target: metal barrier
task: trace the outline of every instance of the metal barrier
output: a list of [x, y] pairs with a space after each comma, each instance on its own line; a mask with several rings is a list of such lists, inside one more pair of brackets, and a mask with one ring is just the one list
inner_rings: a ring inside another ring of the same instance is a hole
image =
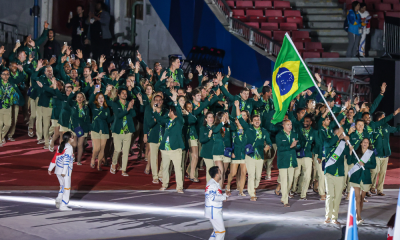
[[400, 23], [399, 18], [386, 16], [385, 18], [384, 29], [384, 42], [385, 54], [388, 54], [390, 57], [390, 54], [400, 54]]
[[262, 49], [269, 54], [276, 57], [278, 55], [281, 45], [273, 40], [273, 39], [269, 37], [257, 30], [247, 25], [243, 22], [239, 20], [232, 17], [232, 11], [228, 5], [225, 0], [212, 0], [215, 5], [217, 5], [221, 12], [225, 15], [229, 22], [229, 30], [230, 32], [238, 35], [248, 41], [249, 46], [256, 46]]
[[4, 44], [4, 45], [8, 45], [9, 44], [14, 45], [17, 39], [19, 39], [22, 43], [23, 39], [23, 35], [19, 34], [18, 32], [18, 28], [16, 25], [3, 22], [0, 21], [0, 42]]

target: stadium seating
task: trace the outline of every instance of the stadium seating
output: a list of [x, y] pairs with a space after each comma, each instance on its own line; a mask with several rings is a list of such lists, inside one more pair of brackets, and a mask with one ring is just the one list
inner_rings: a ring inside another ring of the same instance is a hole
[[309, 52], [315, 51], [316, 52], [323, 52], [323, 50], [321, 42], [305, 42], [305, 50]]
[[291, 9], [291, 7], [290, 2], [286, 1], [275, 1], [274, 4], [274, 9], [278, 10], [282, 10]]
[[273, 9], [272, 5], [272, 1], [255, 1], [255, 9]]
[[320, 53], [318, 52], [303, 52], [303, 59], [312, 58], [321, 58]]
[[297, 24], [295, 23], [282, 23], [278, 24], [280, 25], [280, 30], [290, 31], [295, 30], [297, 30]]
[[292, 38], [294, 42], [311, 42], [311, 38], [309, 36], [309, 32], [305, 31], [297, 31], [292, 33]]
[[236, 1], [236, 9], [253, 9], [253, 2], [249, 1]]
[[335, 52], [322, 52], [322, 58], [339, 58], [339, 53]]
[[263, 30], [267, 30], [274, 31], [279, 30], [278, 23], [264, 22], [266, 23], [261, 23], [261, 29]]

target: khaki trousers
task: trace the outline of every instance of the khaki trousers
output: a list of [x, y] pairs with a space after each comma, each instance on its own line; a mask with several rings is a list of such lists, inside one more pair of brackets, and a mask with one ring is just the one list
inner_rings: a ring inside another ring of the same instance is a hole
[[[314, 157], [313, 162], [314, 160], [314, 165], [316, 168], [318, 178], [318, 192], [320, 196], [324, 195], [326, 194], [325, 183], [325, 177], [324, 172], [322, 169], [322, 161], [320, 164], [317, 159], [318, 159], [318, 154], [315, 154]], [[322, 160], [326, 159], [324, 158], [326, 157], [322, 157]]]
[[267, 177], [270, 177], [271, 175], [271, 169], [273, 162], [273, 158], [274, 160], [277, 150], [277, 145], [273, 143], [272, 148], [269, 149], [267, 153], [264, 154], [264, 163], [266, 166], [266, 173]]
[[174, 150], [161, 150], [162, 160], [163, 174], [163, 178], [162, 185], [164, 188], [168, 188], [169, 181], [170, 175], [169, 169], [171, 160], [173, 162], [175, 174], [175, 178], [177, 186], [176, 188], [177, 190], [181, 190], [183, 189], [182, 166], [182, 149], [178, 149]]
[[[295, 168], [294, 175], [294, 180], [292, 190], [294, 192], [299, 191], [297, 192], [301, 192], [301, 198], [305, 198], [306, 196], [310, 181], [311, 178], [312, 166], [313, 161], [312, 158], [306, 157], [302, 158], [297, 158], [298, 165], [299, 166]], [[302, 178], [298, 179], [301, 173]]]
[[211, 176], [209, 174], [209, 169], [214, 166], [215, 166], [215, 164], [213, 160], [214, 159], [211, 159], [203, 158], [206, 166], [206, 185], [211, 178]]
[[[387, 169], [388, 161], [388, 157], [384, 158], [376, 157], [376, 167], [375, 169], [371, 169], [371, 174], [372, 184], [371, 189], [377, 189], [378, 192], [383, 192], [384, 181], [385, 179]], [[378, 179], [378, 181], [378, 185], [376, 188], [376, 183]], [[378, 178], [378, 174], [379, 174], [379, 178]]]
[[[350, 178], [348, 176], [348, 171], [352, 170], [350, 169], [355, 165], [353, 164], [348, 165], [347, 164], [347, 162], [345, 162], [345, 178], [344, 182], [345, 182], [344, 184], [345, 188], [347, 184], [347, 187], [346, 192], [349, 193], [350, 191], [351, 186], [350, 185]], [[346, 168], [346, 165], [348, 166]], [[346, 169], [347, 168], [347, 171]]]
[[0, 136], [0, 144], [2, 140], [6, 135], [11, 127], [12, 123], [12, 107], [11, 107], [7, 109], [4, 109], [6, 108], [0, 109], [0, 129], [1, 127]]
[[[8, 138], [12, 138], [15, 132], [17, 123], [19, 110], [19, 106], [17, 105], [12, 105], [12, 124], [10, 129], [8, 133]], [[3, 133], [3, 136], [5, 136], [5, 133]]]
[[114, 148], [114, 152], [112, 160], [112, 164], [115, 165], [118, 163], [119, 154], [120, 154], [122, 150], [122, 171], [126, 172], [130, 147], [130, 145], [132, 137], [132, 133], [124, 134], [118, 134], [114, 133], [112, 134], [113, 138]]
[[[28, 128], [33, 129], [37, 115], [36, 109], [37, 111], [38, 98], [35, 100], [31, 98], [29, 98], [30, 112]], [[38, 139], [39, 141], [42, 137], [39, 139]]]
[[290, 188], [293, 182], [294, 172], [294, 168], [292, 167], [288, 167], [290, 168], [280, 169], [279, 170], [280, 182], [281, 186], [281, 190], [282, 196], [281, 200], [284, 204], [288, 204], [289, 198], [288, 200], [288, 196], [290, 189]]
[[325, 176], [325, 181], [327, 193], [325, 206], [326, 214], [326, 219], [329, 218], [333, 220], [337, 220], [338, 218], [339, 208], [342, 196], [343, 184], [344, 180], [344, 176], [338, 177], [332, 175], [328, 173]]
[[49, 131], [51, 118], [52, 112], [52, 108], [37, 106], [36, 110], [37, 114], [36, 125], [36, 130], [38, 139], [39, 141], [43, 135], [44, 137], [45, 142], [45, 146], [49, 146]]
[[162, 163], [161, 166], [160, 171], [158, 171], [158, 155], [160, 143], [149, 143], [150, 149], [150, 163], [153, 180], [158, 180], [156, 179], [161, 178], [162, 167]]
[[[256, 197], [255, 190], [259, 185], [261, 178], [262, 171], [263, 165], [264, 160], [256, 160], [246, 155], [245, 160], [245, 162], [248, 174], [248, 192], [251, 197]], [[242, 176], [240, 177], [244, 177], [246, 176]]]

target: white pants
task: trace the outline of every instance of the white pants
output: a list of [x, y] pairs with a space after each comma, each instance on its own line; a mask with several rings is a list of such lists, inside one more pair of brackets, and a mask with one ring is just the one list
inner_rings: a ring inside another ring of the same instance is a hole
[[365, 47], [366, 43], [366, 39], [367, 33], [365, 33], [365, 27], [364, 30], [363, 34], [361, 34], [361, 38], [359, 48], [359, 54], [360, 56], [364, 56], [365, 58], [366, 51], [365, 49], [366, 45]]
[[61, 174], [57, 174], [57, 178], [58, 178], [60, 185], [60, 189], [57, 198], [58, 201], [61, 201], [61, 206], [67, 206], [69, 202], [70, 197], [71, 183], [71, 177], [72, 171], [71, 171], [64, 176], [66, 177], [62, 177]]
[[209, 219], [212, 225], [214, 230], [209, 239], [210, 240], [223, 240], [225, 236], [225, 230], [223, 218], [222, 213], [216, 213], [215, 215], [214, 213], [212, 220], [211, 218]]

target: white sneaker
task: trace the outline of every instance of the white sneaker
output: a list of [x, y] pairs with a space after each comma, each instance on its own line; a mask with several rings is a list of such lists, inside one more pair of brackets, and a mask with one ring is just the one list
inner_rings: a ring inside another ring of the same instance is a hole
[[4, 137], [1, 142], [2, 143], [4, 143], [2, 144], [6, 143], [6, 141]]
[[45, 142], [46, 141], [42, 139], [37, 141], [39, 142], [36, 144], [44, 144]]
[[58, 208], [59, 210], [61, 203], [61, 199], [56, 198], [55, 202], [57, 210]]
[[15, 139], [11, 137], [9, 137], [7, 141], [15, 141]]
[[61, 205], [59, 209], [61, 211], [71, 211], [73, 210], [65, 205]]
[[362, 219], [358, 221], [356, 221], [357, 225], [362, 225], [364, 222], [364, 220]]

